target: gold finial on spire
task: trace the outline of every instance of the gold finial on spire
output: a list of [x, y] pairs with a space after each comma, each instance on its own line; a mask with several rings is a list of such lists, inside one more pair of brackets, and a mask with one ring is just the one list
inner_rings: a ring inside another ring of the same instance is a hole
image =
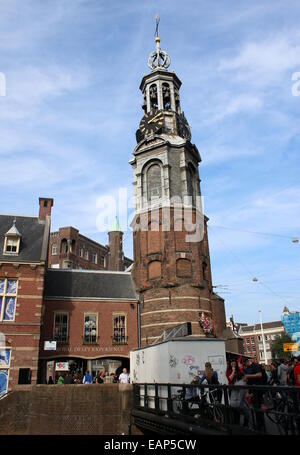
[[170, 64], [170, 58], [167, 53], [160, 48], [160, 39], [158, 35], [158, 29], [160, 21], [158, 14], [157, 15], [156, 13], [155, 18], [156, 27], [154, 37], [155, 35], [156, 49], [150, 55], [147, 64], [153, 71], [157, 68], [162, 68], [167, 70]]

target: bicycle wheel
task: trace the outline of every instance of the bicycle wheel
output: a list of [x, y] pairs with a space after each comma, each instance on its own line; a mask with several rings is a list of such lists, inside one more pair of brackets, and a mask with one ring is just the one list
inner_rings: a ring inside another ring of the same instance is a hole
[[224, 410], [219, 407], [220, 406], [214, 405], [213, 409], [214, 419], [216, 422], [221, 423], [225, 423], [225, 416], [223, 411]]

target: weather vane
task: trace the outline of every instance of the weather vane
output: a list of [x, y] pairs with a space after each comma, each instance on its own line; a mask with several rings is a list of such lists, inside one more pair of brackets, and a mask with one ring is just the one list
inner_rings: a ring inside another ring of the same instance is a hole
[[155, 19], [156, 25], [155, 34], [154, 36], [158, 37], [158, 30], [160, 19], [158, 15], [158, 14], [155, 15]]
[[167, 70], [167, 69], [170, 65], [171, 60], [169, 56], [166, 51], [161, 50], [160, 45], [160, 39], [158, 35], [158, 30], [160, 19], [158, 15], [156, 13], [155, 18], [156, 27], [155, 32], [155, 37], [156, 49], [150, 55], [148, 59], [147, 65], [152, 69], [150, 70], [154, 70], [157, 68], [162, 68]]

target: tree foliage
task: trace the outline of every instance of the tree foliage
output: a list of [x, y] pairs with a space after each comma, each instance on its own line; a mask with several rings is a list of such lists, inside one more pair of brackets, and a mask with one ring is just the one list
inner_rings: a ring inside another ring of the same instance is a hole
[[284, 332], [285, 333], [279, 334], [281, 335], [276, 336], [275, 340], [272, 341], [271, 345], [272, 359], [290, 358], [291, 354], [290, 352], [284, 352], [283, 348], [283, 344], [286, 343], [291, 343], [292, 341], [290, 336]]

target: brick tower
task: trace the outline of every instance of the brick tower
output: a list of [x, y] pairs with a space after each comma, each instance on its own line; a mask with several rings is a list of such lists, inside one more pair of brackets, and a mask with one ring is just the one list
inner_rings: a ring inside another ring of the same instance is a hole
[[157, 49], [149, 55], [148, 64], [152, 71], [143, 77], [140, 87], [143, 97], [142, 107], [144, 114], [136, 134], [137, 143], [131, 160], [134, 176], [135, 215], [132, 223], [134, 242], [134, 260], [133, 277], [137, 291], [140, 295], [141, 306], [140, 313], [140, 332], [142, 346], [155, 343], [164, 331], [185, 322], [191, 322], [193, 336], [220, 336], [226, 326], [224, 302], [220, 297], [213, 293], [207, 231], [207, 218], [202, 213], [198, 164], [201, 160], [197, 147], [191, 143], [191, 134], [189, 125], [181, 109], [180, 96], [181, 82], [174, 72], [169, 72], [170, 59], [167, 53], [160, 48], [160, 39], [157, 32], [155, 40]]
[[108, 270], [113, 271], [124, 271], [125, 267], [124, 263], [123, 240], [123, 233], [121, 230], [119, 223], [118, 218], [116, 217], [112, 226], [108, 234], [109, 236], [109, 247], [108, 266]]

